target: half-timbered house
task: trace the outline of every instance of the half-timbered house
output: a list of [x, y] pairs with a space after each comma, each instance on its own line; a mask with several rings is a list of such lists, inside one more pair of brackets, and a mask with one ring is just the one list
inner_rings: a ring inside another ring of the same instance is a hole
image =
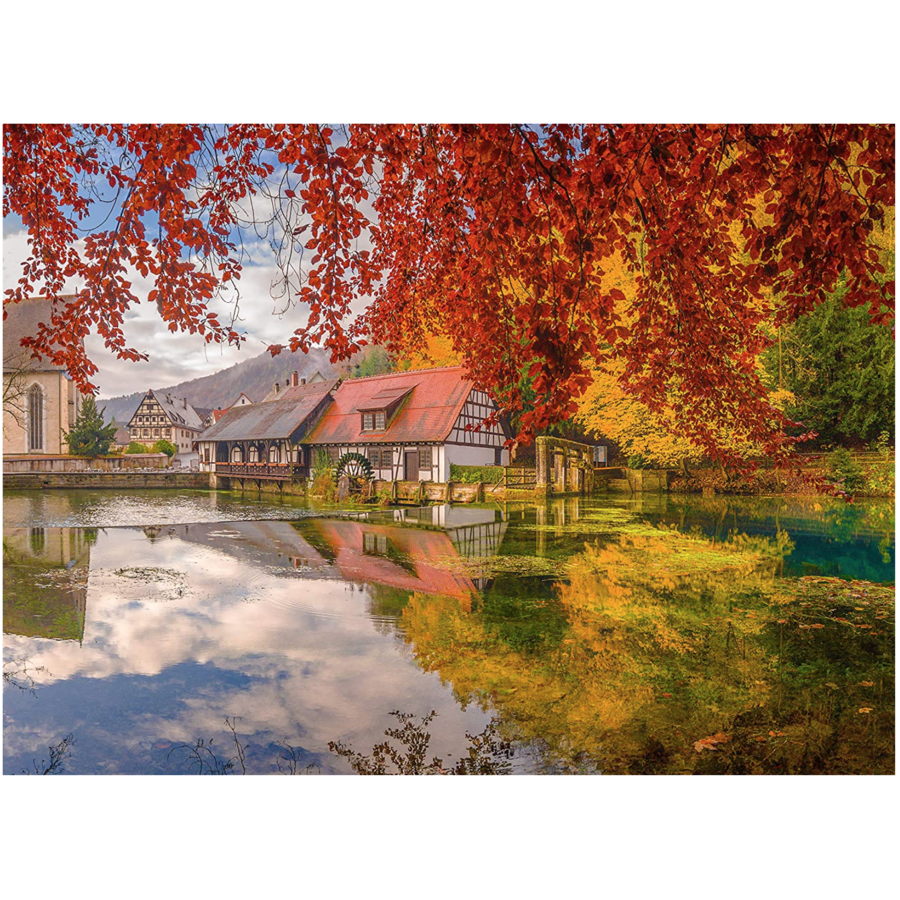
[[312, 384], [298, 384], [282, 390], [278, 400], [233, 407], [199, 437], [195, 445], [199, 453], [201, 470], [213, 472], [218, 476], [241, 479], [286, 481], [307, 477], [309, 464], [308, 450], [301, 444], [307, 433], [331, 401], [331, 393], [339, 382], [337, 378]]
[[166, 440], [175, 445], [179, 453], [189, 453], [193, 443], [203, 430], [202, 421], [194, 407], [184, 398], [177, 398], [168, 393], [150, 390], [142, 400], [127, 426], [132, 441], [150, 444], [160, 440]]
[[475, 389], [462, 367], [426, 369], [344, 381], [335, 392], [332, 402], [304, 441], [312, 454], [325, 451], [335, 463], [346, 452], [362, 453], [369, 459], [376, 480], [446, 482], [450, 480], [450, 465], [508, 465], [509, 453], [503, 446], [509, 436], [500, 421], [484, 426], [485, 419], [496, 413], [496, 406], [486, 393]]

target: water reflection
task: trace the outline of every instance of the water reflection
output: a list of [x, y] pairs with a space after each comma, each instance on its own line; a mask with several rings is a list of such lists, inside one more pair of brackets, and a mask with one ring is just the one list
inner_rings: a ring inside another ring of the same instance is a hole
[[[29, 770], [41, 747], [55, 747], [71, 732], [64, 772], [189, 772], [201, 766], [253, 773], [360, 772], [374, 768], [449, 770], [469, 759], [471, 771], [489, 771], [484, 754], [498, 748], [499, 771], [588, 772], [880, 772], [893, 770], [893, 587], [824, 577], [793, 578], [829, 547], [843, 574], [892, 582], [893, 523], [879, 506], [860, 507], [852, 514], [781, 503], [774, 507], [740, 501], [703, 507], [661, 496], [616, 502], [563, 498], [543, 505], [441, 506], [324, 517], [251, 518], [248, 510], [213, 521], [179, 520], [194, 498], [167, 496], [130, 527], [31, 526], [4, 531], [5, 757], [5, 771]], [[113, 509], [109, 498], [93, 507], [74, 497], [67, 510], [54, 498], [43, 519], [98, 521], [97, 509]], [[231, 722], [243, 756], [225, 747], [222, 722]]]
[[33, 528], [5, 530], [3, 541], [4, 589], [3, 624], [5, 633], [56, 640], [82, 641], [84, 635], [87, 595], [87, 577], [90, 561], [90, 547], [96, 539], [96, 531], [91, 529], [31, 527]]
[[[460, 597], [476, 589], [470, 581], [429, 565], [428, 555], [460, 558], [447, 533], [350, 521], [304, 523], [267, 521], [108, 529], [100, 532], [82, 562], [90, 576], [82, 581], [77, 631], [48, 617], [48, 595], [26, 590], [13, 565], [6, 568], [5, 647], [8, 659], [28, 659], [37, 690], [30, 702], [8, 694], [5, 751], [8, 770], [19, 771], [41, 743], [53, 740], [63, 721], [80, 741], [66, 772], [167, 772], [180, 769], [167, 755], [173, 745], [195, 742], [197, 734], [217, 733], [225, 716], [239, 716], [246, 730], [252, 771], [277, 771], [281, 741], [300, 749], [303, 767], [316, 763], [323, 772], [350, 771], [350, 764], [328, 750], [329, 740], [342, 739], [370, 747], [384, 731], [384, 719], [392, 708], [439, 710], [434, 735], [442, 753], [463, 755], [467, 733], [479, 733], [489, 720], [479, 708], [462, 709], [437, 678], [424, 677], [391, 628], [411, 592], [419, 588], [451, 589]], [[28, 530], [6, 529], [8, 549], [30, 546]], [[48, 547], [66, 543], [65, 529], [47, 529]], [[38, 578], [45, 579], [52, 563], [44, 552]]]

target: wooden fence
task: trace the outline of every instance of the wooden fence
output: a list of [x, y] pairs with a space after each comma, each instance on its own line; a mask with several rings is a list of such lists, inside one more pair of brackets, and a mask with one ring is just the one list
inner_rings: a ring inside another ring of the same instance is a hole
[[517, 466], [507, 466], [503, 468], [503, 479], [501, 483], [504, 488], [516, 488], [522, 490], [534, 490], [536, 483], [536, 469], [532, 468]]

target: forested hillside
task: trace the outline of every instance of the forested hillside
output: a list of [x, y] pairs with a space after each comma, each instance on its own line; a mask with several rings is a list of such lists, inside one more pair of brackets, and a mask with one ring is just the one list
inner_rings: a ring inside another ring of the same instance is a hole
[[[178, 397], [185, 397], [194, 406], [204, 408], [221, 408], [233, 402], [242, 391], [254, 402], [261, 401], [276, 381], [283, 383], [290, 378], [291, 372], [297, 371], [301, 377], [309, 377], [319, 370], [326, 376], [335, 371], [325, 351], [314, 347], [308, 354], [284, 352], [273, 358], [266, 352], [210, 375], [173, 385], [148, 384], [147, 389], [153, 388], [171, 392]], [[108, 422], [114, 420], [127, 425], [145, 392], [98, 400], [98, 407], [105, 408], [104, 417]]]

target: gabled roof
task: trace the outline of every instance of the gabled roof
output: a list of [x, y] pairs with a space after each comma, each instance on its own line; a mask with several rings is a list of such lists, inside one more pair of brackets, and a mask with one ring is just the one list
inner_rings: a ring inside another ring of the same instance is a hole
[[327, 397], [332, 389], [340, 382], [337, 378], [327, 381], [293, 387], [281, 393], [278, 400], [231, 408], [207, 430], [200, 436], [199, 440], [242, 440], [285, 439], [291, 437]]
[[157, 401], [173, 424], [200, 431], [203, 427], [202, 420], [190, 403], [183, 399], [175, 397], [163, 391], [156, 391], [150, 390], [150, 394]]
[[[334, 400], [305, 442], [312, 444], [361, 444], [441, 442], [447, 439], [463, 407], [472, 387], [463, 367], [427, 369], [344, 381], [334, 395]], [[399, 408], [390, 416], [385, 432], [362, 432], [361, 410], [385, 409], [396, 403]]]
[[129, 444], [131, 440], [130, 435], [127, 429], [121, 426], [119, 426], [115, 432], [114, 439], [115, 444], [120, 445], [125, 445]]
[[[3, 362], [5, 370], [52, 371], [66, 371], [66, 366], [52, 363], [49, 359], [36, 360], [31, 358], [31, 351], [21, 346], [21, 340], [26, 337], [35, 337], [42, 323], [49, 323], [52, 313], [52, 301], [42, 297], [38, 297], [8, 304], [5, 308], [8, 315], [3, 324]], [[64, 302], [68, 298], [64, 297], [59, 299]]]

